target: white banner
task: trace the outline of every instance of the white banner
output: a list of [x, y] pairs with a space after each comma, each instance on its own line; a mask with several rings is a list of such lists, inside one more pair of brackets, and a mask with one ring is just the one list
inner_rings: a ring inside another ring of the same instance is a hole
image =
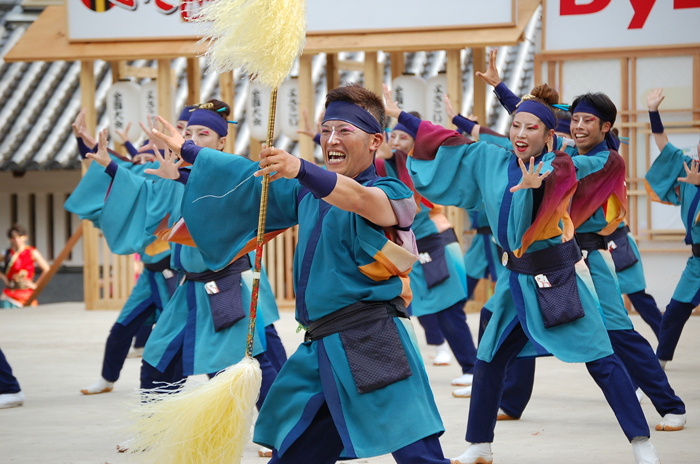
[[700, 34], [697, 29], [700, 22], [700, 0], [546, 0], [543, 51], [592, 50], [596, 49], [653, 47], [675, 45], [700, 44]]
[[[383, 0], [380, 5], [374, 0], [354, 0], [351, 4], [338, 0], [307, 0], [307, 30], [310, 34], [399, 30], [417, 30], [459, 29], [491, 25], [515, 25], [516, 0], [435, 0], [428, 2], [421, 0]], [[217, 0], [66, 0], [68, 9], [69, 41], [121, 41], [196, 38], [201, 31], [199, 27], [187, 21], [204, 3]]]

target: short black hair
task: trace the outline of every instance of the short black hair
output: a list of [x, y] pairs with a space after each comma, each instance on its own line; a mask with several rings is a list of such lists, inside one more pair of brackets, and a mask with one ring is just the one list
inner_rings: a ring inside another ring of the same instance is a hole
[[26, 228], [19, 224], [15, 224], [8, 230], [7, 235], [8, 238], [12, 238], [13, 232], [20, 236], [27, 236], [28, 234]]
[[607, 121], [611, 123], [611, 128], [615, 121], [617, 114], [617, 109], [615, 105], [609, 97], [603, 93], [586, 93], [575, 98], [571, 106], [573, 112], [580, 103], [585, 103], [593, 108], [602, 116], [600, 124], [602, 129], [603, 122]]

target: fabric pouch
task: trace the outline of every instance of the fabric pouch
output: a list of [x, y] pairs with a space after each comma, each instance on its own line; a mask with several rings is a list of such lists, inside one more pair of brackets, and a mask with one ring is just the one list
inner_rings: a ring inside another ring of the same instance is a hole
[[416, 241], [419, 254], [419, 258], [424, 275], [428, 290], [429, 289], [441, 283], [450, 277], [445, 250], [446, 245], [456, 240], [450, 240], [451, 238], [447, 233], [451, 232], [453, 237], [455, 232], [451, 229], [440, 234], [434, 234]]
[[549, 271], [545, 274], [539, 274], [534, 276], [537, 287], [536, 292], [545, 328], [548, 329], [577, 320], [585, 316], [585, 313], [579, 295], [576, 274], [574, 266], [566, 266], [555, 270]]
[[178, 286], [179, 281], [177, 272], [171, 269], [167, 269], [161, 272], [165, 280], [166, 287], [171, 298], [176, 290]]
[[210, 304], [212, 318], [216, 332], [230, 327], [245, 317], [246, 317], [242, 304], [241, 289], [241, 273], [233, 273], [205, 283], [205, 290], [208, 296]]
[[615, 267], [616, 272], [622, 271], [632, 266], [638, 262], [638, 259], [629, 243], [629, 237], [625, 234], [606, 241], [607, 247], [611, 254]]
[[339, 333], [358, 393], [363, 394], [379, 389], [410, 377], [412, 372], [397, 329], [395, 321], [392, 317], [383, 317], [358, 326], [344, 330]]

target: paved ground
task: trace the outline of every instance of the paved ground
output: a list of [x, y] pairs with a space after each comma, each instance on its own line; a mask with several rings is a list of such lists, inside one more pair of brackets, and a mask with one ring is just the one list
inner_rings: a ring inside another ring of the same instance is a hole
[[[127, 406], [136, 402], [133, 390], [138, 384], [139, 360], [129, 358], [113, 393], [83, 397], [78, 391], [98, 379], [106, 336], [116, 317], [116, 312], [86, 312], [81, 304], [66, 303], [9, 311], [0, 311], [0, 345], [14, 369], [28, 400], [24, 407], [0, 411], [0, 463], [64, 463], [117, 464], [133, 462], [133, 456], [116, 454], [114, 446], [122, 440]], [[593, 463], [634, 463], [631, 450], [603, 398], [583, 365], [568, 364], [548, 358], [539, 360], [533, 397], [522, 421], [498, 423], [494, 448], [496, 464]], [[693, 317], [686, 327], [675, 361], [669, 364], [668, 375], [677, 392], [686, 402], [690, 419], [685, 431], [671, 433], [651, 432], [663, 463], [700, 463], [700, 357], [700, 317]], [[460, 374], [456, 365], [440, 368], [428, 364], [427, 368], [446, 430], [441, 440], [446, 456], [453, 457], [461, 453], [465, 446], [464, 437], [469, 401], [451, 397], [450, 380]], [[644, 258], [649, 290], [664, 307], [682, 271], [687, 255], [668, 253], [646, 253]], [[301, 341], [291, 313], [284, 313], [277, 327], [289, 352]], [[658, 422], [658, 415], [646, 398], [642, 404], [651, 429]], [[247, 464], [265, 463], [256, 454], [258, 448], [251, 444], [247, 449], [243, 462]], [[645, 337], [654, 340], [651, 332], [638, 316], [633, 316], [634, 324]], [[389, 455], [376, 458], [356, 461], [376, 464], [394, 462]], [[468, 315], [471, 329], [477, 328], [477, 315]], [[423, 341], [421, 329], [417, 327], [419, 338]]]

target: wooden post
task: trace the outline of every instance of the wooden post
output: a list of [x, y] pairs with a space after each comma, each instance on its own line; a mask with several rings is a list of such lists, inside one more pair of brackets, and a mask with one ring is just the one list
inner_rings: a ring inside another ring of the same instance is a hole
[[255, 161], [259, 161], [259, 155], [262, 149], [263, 142], [257, 140], [252, 137], [251, 136], [249, 144], [249, 156], [251, 160]]
[[[447, 64], [446, 68], [447, 74], [447, 92], [454, 108], [462, 108], [463, 86], [461, 60], [461, 52], [459, 49], [447, 50]], [[447, 207], [446, 215], [452, 224], [460, 244], [463, 242], [464, 220], [464, 212], [461, 208], [455, 207]], [[454, 128], [454, 126], [450, 121], [450, 126]]]
[[402, 75], [405, 69], [405, 56], [404, 52], [390, 52], [391, 70], [391, 77], [393, 81], [393, 79]]
[[381, 95], [382, 91], [379, 79], [377, 60], [378, 55], [377, 52], [365, 52], [364, 71], [364, 87], [371, 91]]
[[548, 64], [548, 77], [547, 84], [551, 87], [556, 88], [556, 70], [557, 62], [555, 61], [549, 61]]
[[535, 86], [541, 85], [542, 81], [542, 67], [543, 63], [540, 55], [535, 54], [534, 59], [534, 80]]
[[338, 64], [338, 55], [335, 53], [327, 53], [326, 58], [327, 89], [329, 91], [336, 88], [340, 86], [340, 78]]
[[476, 71], [484, 71], [486, 68], [486, 51], [484, 47], [472, 48], [474, 76], [473, 74], [473, 84], [474, 92], [473, 105], [474, 107], [472, 112], [477, 118], [481, 125], [487, 126], [486, 97], [486, 83], [476, 75]]
[[[235, 89], [233, 72], [227, 72], [220, 75], [219, 80], [221, 99], [224, 102], [230, 105], [233, 113], [234, 102], [235, 98]], [[229, 124], [228, 129], [228, 134], [226, 138], [226, 144], [224, 150], [227, 153], [234, 153], [235, 149], [235, 145], [237, 126], [233, 124]], [[230, 114], [230, 119], [233, 120], [234, 115]]]
[[[300, 109], [306, 109], [308, 113], [309, 119], [312, 126], [315, 122], [315, 115], [314, 92], [312, 73], [312, 63], [313, 55], [303, 54], [299, 59], [299, 73], [298, 77], [299, 89]], [[302, 159], [313, 162], [315, 145], [312, 139], [303, 135], [299, 140], [300, 155]]]
[[200, 62], [198, 57], [187, 59], [187, 80], [188, 88], [187, 105], [192, 105], [200, 103], [201, 83], [201, 75]]
[[158, 114], [169, 121], [172, 120], [173, 114], [171, 97], [172, 99], [172, 85], [171, 62], [169, 59], [158, 59], [158, 76], [157, 80], [158, 88]]

